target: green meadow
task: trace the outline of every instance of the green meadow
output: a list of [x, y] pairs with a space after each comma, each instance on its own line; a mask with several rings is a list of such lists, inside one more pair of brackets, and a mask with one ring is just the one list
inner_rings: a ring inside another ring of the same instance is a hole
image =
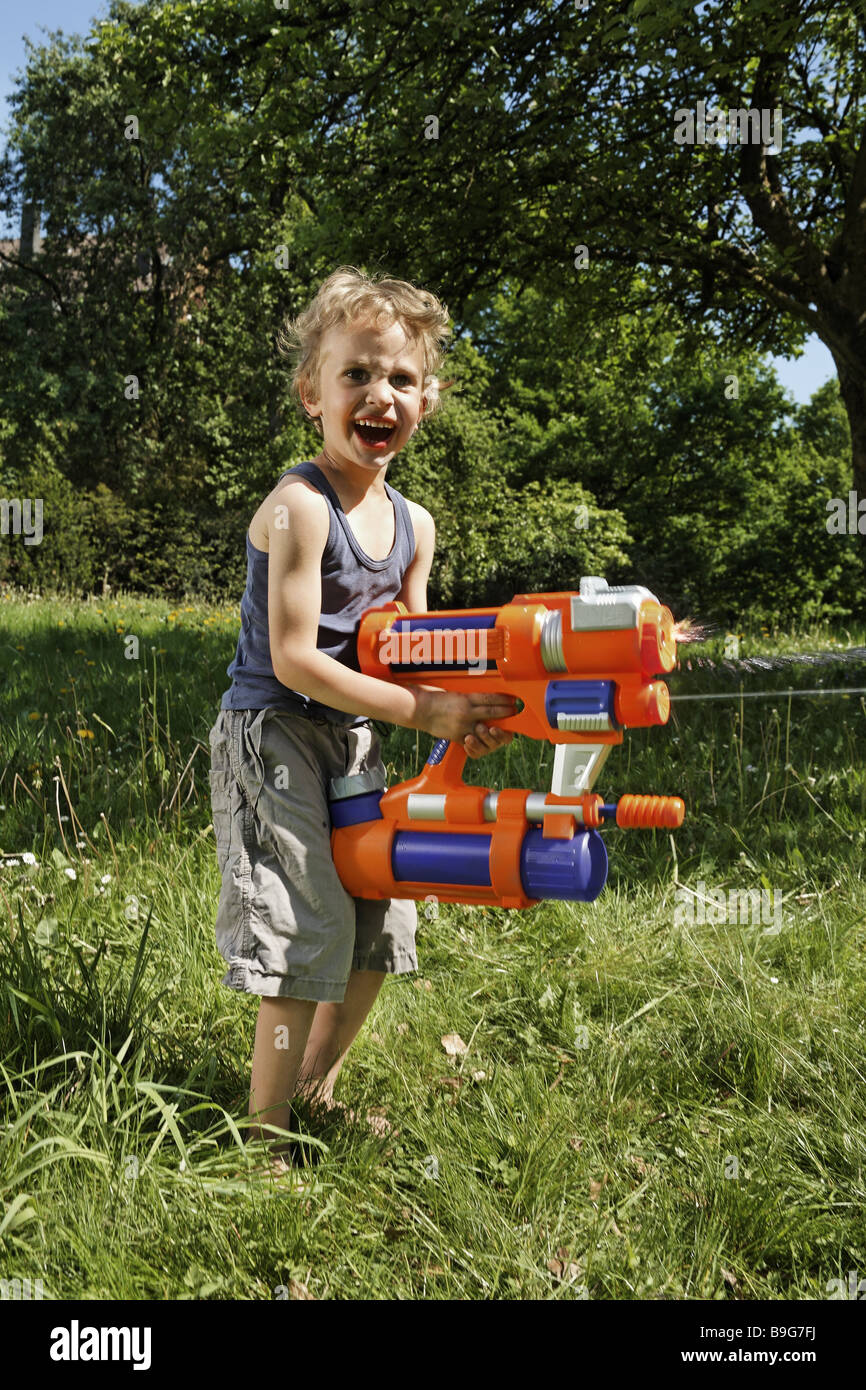
[[[687, 818], [678, 832], [604, 831], [611, 862], [609, 883], [595, 904], [544, 903], [526, 912], [419, 903], [418, 974], [387, 981], [339, 1076], [335, 1097], [360, 1114], [378, 1109], [393, 1129], [378, 1137], [362, 1121], [316, 1122], [298, 1106], [295, 1173], [267, 1176], [262, 1146], [246, 1142], [249, 1073], [258, 1000], [225, 990], [213, 933], [219, 885], [208, 790], [209, 738], [237, 637], [238, 609], [131, 597], [73, 602], [7, 594], [0, 604], [0, 1256], [3, 1279], [41, 1280], [45, 1299], [827, 1299], [832, 1280], [866, 1275], [866, 1067], [866, 775], [864, 695], [677, 703], [667, 727], [631, 732], [609, 758], [597, 791], [682, 794]], [[549, 786], [553, 748], [517, 737], [509, 747], [468, 767], [467, 781], [542, 789]], [[839, 649], [864, 644], [862, 630], [743, 633], [744, 655]], [[744, 676], [743, 689], [866, 684], [862, 665]], [[779, 922], [690, 909], [697, 893], [715, 903], [720, 895], [761, 890], [781, 905]], [[391, 782], [419, 772], [432, 740], [396, 729], [383, 744]], [[705, 670], [671, 676], [671, 693], [738, 689], [736, 680]], [[699, 650], [719, 660], [723, 633]]]

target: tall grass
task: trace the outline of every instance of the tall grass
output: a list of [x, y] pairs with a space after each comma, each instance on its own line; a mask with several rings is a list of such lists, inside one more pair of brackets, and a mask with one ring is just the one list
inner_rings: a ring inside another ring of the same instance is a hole
[[[11, 600], [0, 606], [0, 1031], [4, 1134], [0, 1138], [0, 1259], [4, 1278], [42, 1279], [46, 1298], [826, 1298], [828, 1280], [866, 1269], [864, 1154], [866, 710], [861, 696], [675, 704], [667, 728], [632, 731], [608, 761], [600, 790], [680, 793], [688, 815], [677, 833], [605, 831], [612, 872], [596, 904], [545, 903], [527, 912], [419, 904], [419, 975], [389, 979], [341, 1073], [336, 1095], [358, 1112], [383, 1108], [395, 1131], [379, 1139], [362, 1124], [317, 1125], [299, 1106], [302, 1163], [293, 1179], [263, 1177], [261, 1147], [244, 1142], [256, 999], [225, 990], [213, 930], [219, 887], [208, 793], [208, 742], [237, 634], [237, 610], [123, 598], [113, 601]], [[782, 930], [749, 921], [685, 920], [677, 909], [702, 882], [718, 890], [766, 888], [783, 896]], [[468, 767], [467, 781], [542, 788], [549, 784], [553, 749], [521, 739]], [[862, 643], [863, 634], [813, 630], [748, 638], [748, 654]], [[431, 740], [399, 729], [384, 744], [392, 781], [419, 771]], [[704, 671], [670, 678], [673, 693], [721, 687]], [[827, 684], [866, 684], [850, 672], [827, 672]], [[456, 1032], [467, 1048], [451, 1057], [441, 1039]]]

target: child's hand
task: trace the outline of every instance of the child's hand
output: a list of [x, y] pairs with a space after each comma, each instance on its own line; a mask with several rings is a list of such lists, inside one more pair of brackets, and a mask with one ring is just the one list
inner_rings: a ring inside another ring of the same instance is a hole
[[466, 736], [463, 741], [463, 745], [468, 757], [478, 758], [507, 745], [514, 737], [513, 731], [507, 731], [497, 727], [490, 728], [484, 723], [477, 723], [475, 727], [475, 733]]
[[418, 727], [438, 738], [443, 738], [462, 744], [468, 757], [477, 758], [504, 746], [512, 740], [514, 732], [490, 727], [490, 721], [508, 718], [517, 713], [516, 701], [512, 696], [487, 692], [466, 695], [429, 689], [418, 690]]

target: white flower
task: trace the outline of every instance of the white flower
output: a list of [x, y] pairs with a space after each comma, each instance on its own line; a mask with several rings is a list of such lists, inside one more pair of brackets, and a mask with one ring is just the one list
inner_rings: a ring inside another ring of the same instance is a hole
[[139, 901], [134, 895], [130, 895], [125, 898], [124, 915], [128, 922], [134, 922], [138, 920], [139, 912]]
[[773, 983], [777, 983], [779, 982], [778, 977], [770, 977], [770, 982]]
[[25, 852], [22, 856], [23, 863], [28, 864], [37, 864], [36, 856], [30, 852]]
[[179, 1171], [183, 1173], [186, 1169], [186, 1162], [183, 1158], [179, 1164]]
[[104, 885], [111, 881], [111, 874], [106, 874], [101, 877], [100, 882]]
[[67, 877], [72, 880], [76, 880], [77, 876], [76, 871], [72, 868], [67, 868], [63, 871]]
[[16, 858], [12, 859], [7, 859], [3, 861], [5, 866], [13, 867], [20, 865], [20, 860]]

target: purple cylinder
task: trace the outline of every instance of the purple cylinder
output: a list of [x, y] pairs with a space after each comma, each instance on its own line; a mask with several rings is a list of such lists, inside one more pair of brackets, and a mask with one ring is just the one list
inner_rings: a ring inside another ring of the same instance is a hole
[[608, 856], [603, 839], [596, 830], [576, 831], [572, 839], [543, 838], [543, 827], [535, 826], [527, 831], [522, 844], [520, 865], [521, 879], [527, 895], [534, 898], [585, 901], [595, 901], [605, 884], [608, 870]]
[[[520, 874], [524, 892], [531, 898], [593, 902], [605, 885], [608, 868], [608, 856], [602, 837], [594, 830], [577, 831], [572, 839], [543, 837], [543, 827], [532, 827], [524, 834], [520, 855]], [[419, 831], [398, 831], [394, 838], [391, 860], [394, 881], [473, 887], [491, 887], [489, 858], [491, 842], [490, 834]]]
[[392, 870], [395, 881], [490, 887], [489, 859], [491, 838], [490, 834], [480, 834], [414, 831], [397, 831], [392, 846]]

